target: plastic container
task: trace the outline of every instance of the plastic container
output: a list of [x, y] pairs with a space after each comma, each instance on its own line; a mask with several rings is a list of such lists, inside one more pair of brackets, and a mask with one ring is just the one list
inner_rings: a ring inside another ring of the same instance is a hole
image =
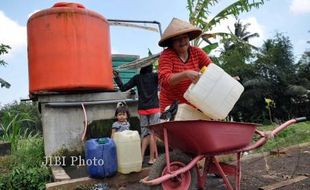
[[137, 172], [141, 171], [142, 167], [141, 149], [140, 138], [138, 131], [136, 131], [127, 130], [120, 132], [116, 132], [113, 137], [114, 140], [116, 145], [117, 155], [118, 172], [119, 172], [123, 174], [127, 174], [133, 172]]
[[175, 121], [186, 120], [211, 120], [211, 118], [210, 118], [206, 115], [197, 109], [187, 104], [179, 104], [178, 106], [178, 110], [176, 114], [174, 119]]
[[203, 68], [202, 74], [200, 78], [196, 84], [191, 84], [187, 90], [184, 94], [184, 98], [193, 105], [199, 109], [204, 113], [211, 118], [216, 120], [220, 119], [224, 119], [232, 109], [235, 104], [244, 90], [244, 87], [236, 80], [229, 75], [221, 68], [215, 64], [210, 64], [207, 68]]
[[28, 19], [27, 28], [28, 50], [29, 82], [29, 88], [30, 94], [34, 94], [49, 91], [66, 91], [89, 90], [113, 90], [112, 61], [111, 55], [109, 22], [103, 16], [93, 11], [86, 9], [83, 5], [76, 3], [56, 3], [53, 7], [40, 11], [34, 14]]
[[85, 162], [87, 166], [87, 169], [88, 173], [91, 177], [98, 178], [113, 176], [117, 171], [117, 166], [116, 147], [114, 141], [110, 138], [100, 138], [98, 139], [91, 139], [86, 141], [85, 148], [86, 158]]

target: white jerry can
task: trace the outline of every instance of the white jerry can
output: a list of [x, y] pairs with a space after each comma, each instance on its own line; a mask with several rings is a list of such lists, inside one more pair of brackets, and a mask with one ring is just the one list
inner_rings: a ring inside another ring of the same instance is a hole
[[140, 141], [140, 137], [138, 131], [124, 130], [126, 131], [118, 132], [114, 133], [113, 139], [116, 145], [117, 158], [118, 166], [118, 172], [122, 173], [123, 174], [127, 174], [133, 172], [137, 172], [141, 171], [142, 167], [141, 146]]
[[179, 104], [178, 106], [178, 110], [176, 114], [174, 119], [175, 121], [186, 120], [211, 120], [211, 118], [210, 118], [202, 112], [195, 108], [187, 104]]
[[211, 118], [216, 120], [220, 120], [225, 118], [232, 109], [235, 104], [244, 90], [244, 88], [238, 81], [233, 78], [217, 65], [212, 63], [206, 67], [202, 68], [201, 73], [202, 73], [197, 83], [195, 84], [191, 84], [187, 90], [184, 94], [184, 98], [193, 105], [199, 109], [205, 114]]

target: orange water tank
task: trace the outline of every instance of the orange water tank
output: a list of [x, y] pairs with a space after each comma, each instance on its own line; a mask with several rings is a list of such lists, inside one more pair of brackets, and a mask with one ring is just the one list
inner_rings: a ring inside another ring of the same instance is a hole
[[37, 12], [30, 17], [27, 24], [28, 46], [29, 78], [29, 85], [30, 93], [38, 93], [44, 91], [64, 91], [87, 90], [109, 90], [113, 89], [112, 66], [110, 42], [109, 25], [106, 19], [98, 13], [86, 9], [83, 5], [75, 3], [56, 3], [53, 7]]

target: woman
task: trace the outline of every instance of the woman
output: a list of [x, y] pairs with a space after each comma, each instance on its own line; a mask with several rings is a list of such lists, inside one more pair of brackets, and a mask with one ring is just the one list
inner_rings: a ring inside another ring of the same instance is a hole
[[205, 52], [199, 48], [191, 46], [189, 42], [194, 39], [198, 37], [202, 32], [201, 30], [186, 22], [176, 18], [173, 18], [171, 22], [166, 29], [163, 34], [161, 39], [158, 44], [162, 47], [168, 47], [161, 54], [159, 60], [159, 71], [158, 71], [160, 87], [160, 108], [161, 112], [164, 112], [165, 108], [173, 103], [174, 100], [178, 100], [180, 104], [181, 103], [185, 103], [190, 104], [184, 99], [183, 95], [191, 83], [197, 83], [199, 76], [199, 70], [204, 66], [206, 66], [212, 62], [211, 60]]
[[121, 91], [126, 91], [136, 86], [137, 88], [139, 100], [138, 103], [138, 112], [140, 116], [141, 135], [142, 141], [141, 154], [142, 152], [142, 161], [144, 158], [144, 154], [148, 144], [150, 148], [150, 156], [148, 164], [153, 164], [157, 156], [156, 151], [156, 146], [154, 137], [146, 126], [154, 124], [159, 123], [160, 111], [159, 107], [158, 92], [158, 77], [157, 73], [153, 73], [153, 65], [143, 67], [140, 71], [140, 74], [136, 75], [132, 78], [125, 84], [123, 84], [120, 78], [116, 72], [114, 79]]

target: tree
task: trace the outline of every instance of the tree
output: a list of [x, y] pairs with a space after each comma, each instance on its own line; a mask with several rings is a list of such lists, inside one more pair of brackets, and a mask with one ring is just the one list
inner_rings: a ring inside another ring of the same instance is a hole
[[[8, 49], [10, 49], [10, 46], [2, 44], [0, 44], [0, 55], [8, 53]], [[10, 86], [10, 84], [6, 81], [4, 79], [0, 78], [0, 85], [2, 89], [4, 87], [9, 88]], [[0, 66], [6, 66], [7, 64], [4, 60], [0, 59]]]
[[[273, 116], [278, 119], [283, 120], [294, 117], [299, 116], [301, 106], [306, 104], [300, 99], [306, 95], [307, 95], [307, 88], [299, 76], [298, 66], [294, 64], [293, 48], [289, 38], [282, 35], [283, 34], [277, 33], [274, 39], [269, 39], [265, 41], [259, 53], [255, 62], [255, 71], [256, 73], [252, 79], [245, 82], [244, 86], [249, 89], [256, 89], [255, 93], [258, 98], [256, 104], [258, 108], [262, 109], [264, 105], [259, 105], [262, 99], [267, 98], [272, 99], [275, 103], [276, 106], [273, 111]], [[260, 110], [261, 114], [267, 110]]]
[[[237, 120], [263, 123], [265, 122], [281, 120], [286, 120], [290, 118], [309, 115], [310, 111], [310, 95], [309, 84], [310, 86], [309, 60], [305, 54], [297, 64], [294, 63], [293, 48], [289, 39], [289, 38], [278, 33], [273, 39], [266, 40], [250, 64], [235, 64], [235, 69], [242, 73], [243, 79], [243, 84], [245, 90], [231, 113], [232, 116]], [[268, 106], [266, 99], [274, 102], [273, 106]], [[234, 52], [236, 57], [239, 51], [234, 51], [238, 46], [229, 50]], [[229, 59], [233, 59], [232, 55]], [[243, 68], [245, 72], [241, 72]], [[272, 119], [270, 116], [272, 111]]]
[[229, 36], [232, 34], [226, 33], [211, 33], [211, 30], [219, 23], [223, 20], [228, 18], [228, 16], [232, 15], [236, 17], [243, 12], [247, 12], [254, 8], [258, 8], [264, 4], [264, 0], [254, 0], [250, 2], [247, 0], [238, 0], [225, 8], [218, 13], [213, 17], [209, 18], [210, 13], [209, 8], [219, 3], [219, 0], [187, 0], [187, 7], [189, 11], [189, 22], [203, 31], [204, 35], [202, 35], [202, 38], [198, 38], [193, 41], [193, 46], [200, 46], [203, 41], [205, 41], [210, 45], [207, 45], [204, 49], [210, 50], [210, 48], [206, 48], [209, 46], [213, 46], [212, 49], [216, 48], [216, 46], [208, 41], [208, 37], [214, 36], [220, 36], [222, 37]]
[[310, 113], [310, 52], [306, 51], [304, 53], [301, 58], [296, 65], [296, 73], [297, 77], [296, 86], [291, 86], [291, 91], [296, 93], [299, 96], [293, 98], [293, 100], [291, 100], [295, 103], [293, 104], [294, 108], [293, 108], [295, 112], [299, 115], [309, 115]]
[[253, 76], [253, 73], [248, 71], [252, 70], [251, 65], [247, 65], [254, 57], [252, 50], [258, 50], [258, 48], [250, 44], [249, 41], [250, 38], [259, 37], [258, 33], [251, 33], [246, 30], [250, 24], [248, 23], [243, 25], [239, 19], [234, 25], [235, 26], [234, 33], [230, 30], [231, 34], [232, 34], [230, 38], [225, 38], [221, 41], [224, 43], [224, 48], [219, 59], [221, 65], [224, 70], [232, 75], [238, 75], [244, 77], [250, 76], [249, 77]]
[[238, 19], [236, 23], [234, 25], [235, 29], [234, 30], [234, 34], [229, 28], [232, 38], [226, 40], [224, 44], [224, 49], [225, 51], [236, 48], [237, 45], [241, 45], [245, 44], [256, 50], [258, 49], [258, 48], [250, 44], [249, 43], [249, 39], [257, 37], [259, 37], [259, 34], [257, 33], [251, 33], [247, 31], [248, 27], [252, 24], [248, 23], [247, 23], [243, 25], [241, 21]]

